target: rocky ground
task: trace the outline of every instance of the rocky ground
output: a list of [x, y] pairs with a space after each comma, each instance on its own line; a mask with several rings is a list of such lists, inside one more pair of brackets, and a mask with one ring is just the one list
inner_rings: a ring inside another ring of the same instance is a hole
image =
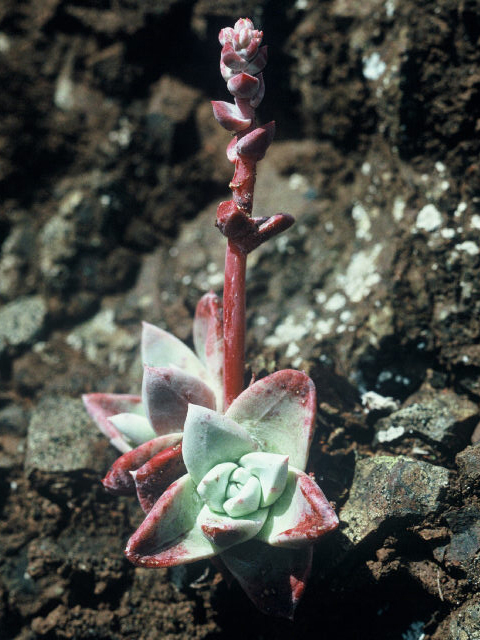
[[[480, 413], [480, 139], [480, 9], [476, 0], [311, 0], [250, 2], [191, 0], [5, 0], [0, 7], [0, 191], [3, 197], [0, 213], [0, 637], [5, 640], [62, 639], [131, 640], [223, 638], [341, 638], [345, 640], [478, 640], [480, 636]], [[229, 137], [213, 120], [209, 100], [229, 97], [218, 71], [218, 29], [247, 14], [263, 27], [270, 54], [260, 118], [277, 120], [277, 137], [259, 169], [256, 205], [259, 216], [286, 210], [297, 218], [296, 226], [252, 255], [248, 276], [248, 373], [258, 377], [287, 365], [306, 370], [318, 386], [319, 411], [310, 468], [341, 516], [341, 529], [317, 547], [312, 578], [294, 623], [267, 619], [255, 611], [237, 586], [229, 587], [207, 562], [172, 571], [135, 569], [123, 558], [123, 545], [142, 517], [135, 501], [107, 496], [99, 482], [116, 455], [85, 414], [78, 397], [90, 391], [139, 392], [139, 323], [144, 318], [191, 342], [191, 318], [198, 296], [211, 288], [221, 293], [224, 243], [213, 224], [217, 202], [227, 197], [231, 168], [223, 153]]]

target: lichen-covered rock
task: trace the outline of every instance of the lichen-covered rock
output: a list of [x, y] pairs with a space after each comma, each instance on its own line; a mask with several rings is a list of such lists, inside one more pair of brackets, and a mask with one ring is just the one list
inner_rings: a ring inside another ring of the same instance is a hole
[[477, 597], [466, 602], [460, 607], [452, 612], [448, 618], [440, 625], [436, 632], [432, 637], [432, 640], [480, 640], [480, 599]]
[[416, 436], [431, 442], [457, 450], [466, 444], [478, 418], [478, 406], [466, 398], [458, 395], [450, 390], [446, 389], [439, 392], [427, 391], [414, 395], [415, 402], [406, 406], [377, 422], [376, 427], [377, 432], [375, 439], [376, 443], [391, 441], [407, 436]]
[[43, 298], [38, 296], [28, 296], [20, 298], [4, 306], [0, 311], [0, 355], [9, 350], [15, 352], [22, 348], [31, 346], [41, 334], [44, 328], [47, 315], [47, 306]]
[[108, 445], [104, 438], [92, 423], [85, 411], [81, 400], [71, 398], [67, 396], [46, 396], [33, 411], [28, 429], [26, 458], [25, 465], [27, 472], [37, 471], [47, 473], [66, 473], [82, 471], [95, 471], [99, 473], [103, 472], [105, 468], [105, 451]]
[[401, 518], [403, 529], [406, 525], [417, 522], [428, 515], [437, 511], [440, 505], [440, 499], [449, 482], [449, 473], [447, 469], [424, 462], [405, 457], [376, 456], [371, 458], [358, 460], [349, 497], [340, 514], [340, 520], [343, 525], [342, 531], [353, 544], [357, 544], [382, 526], [391, 527]]
[[113, 309], [105, 308], [88, 321], [79, 325], [67, 336], [66, 341], [73, 349], [83, 352], [88, 360], [94, 363], [99, 362], [106, 362], [112, 369], [124, 374], [132, 362], [139, 343], [138, 335], [131, 334], [115, 323], [115, 314]]
[[480, 443], [467, 447], [457, 455], [456, 460], [460, 472], [461, 486], [463, 490], [468, 491], [477, 487], [480, 480]]

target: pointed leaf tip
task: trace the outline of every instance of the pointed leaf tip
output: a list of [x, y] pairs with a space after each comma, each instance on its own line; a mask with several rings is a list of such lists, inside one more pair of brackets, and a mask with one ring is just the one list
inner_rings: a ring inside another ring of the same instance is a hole
[[177, 367], [153, 367], [145, 366], [142, 387], [143, 402], [147, 416], [155, 432], [160, 435], [173, 432], [182, 431], [186, 417], [189, 401], [214, 410], [216, 404], [214, 391], [197, 377], [189, 374]]
[[238, 423], [259, 443], [263, 451], [289, 456], [289, 464], [298, 469], [305, 470], [310, 446], [315, 426], [316, 402], [316, 395], [314, 383], [305, 373], [294, 370], [281, 370], [256, 382], [240, 394], [229, 407], [225, 415]]

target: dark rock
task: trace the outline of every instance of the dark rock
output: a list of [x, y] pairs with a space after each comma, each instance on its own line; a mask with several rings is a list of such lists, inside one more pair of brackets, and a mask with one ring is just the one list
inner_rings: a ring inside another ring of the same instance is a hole
[[449, 389], [438, 392], [431, 390], [424, 390], [407, 401], [407, 405], [389, 416], [377, 421], [375, 443], [389, 442], [407, 436], [417, 436], [431, 442], [456, 450], [467, 443], [478, 417], [478, 407], [465, 397], [459, 396]]
[[457, 455], [456, 460], [460, 472], [461, 488], [468, 491], [478, 486], [480, 479], [480, 443], [472, 446], [469, 446]]
[[478, 553], [480, 549], [480, 510], [474, 506], [466, 506], [457, 510], [449, 512], [445, 516], [452, 533], [450, 544], [447, 546], [444, 559], [447, 566], [452, 566], [463, 570], [474, 584], [476, 588], [480, 587], [480, 575], [479, 571], [480, 565]]
[[28, 421], [28, 412], [18, 405], [10, 404], [0, 410], [0, 434], [6, 434], [18, 436], [25, 436], [27, 431]]
[[103, 455], [108, 445], [108, 441], [96, 428], [87, 414], [80, 399], [75, 399], [65, 396], [46, 396], [33, 411], [28, 431], [25, 467], [28, 472], [37, 471], [49, 473], [66, 473], [91, 470], [100, 473], [105, 470], [105, 460]]
[[403, 522], [402, 527], [415, 522], [438, 510], [442, 495], [449, 482], [449, 473], [447, 469], [405, 457], [376, 456], [371, 458], [359, 460], [356, 466], [353, 482], [348, 500], [340, 512], [340, 519], [343, 526], [343, 532], [353, 544], [357, 544], [382, 526], [391, 527], [401, 518]]
[[452, 612], [448, 618], [440, 625], [436, 632], [432, 637], [432, 640], [480, 640], [480, 599], [476, 597], [467, 601], [460, 607]]

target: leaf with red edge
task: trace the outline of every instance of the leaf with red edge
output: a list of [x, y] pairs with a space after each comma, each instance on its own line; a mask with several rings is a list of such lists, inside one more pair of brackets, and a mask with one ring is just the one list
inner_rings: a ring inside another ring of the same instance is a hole
[[104, 435], [109, 438], [112, 444], [123, 453], [133, 449], [124, 436], [112, 423], [109, 418], [114, 415], [126, 412], [141, 415], [145, 415], [141, 402], [141, 397], [137, 395], [104, 393], [92, 393], [81, 396], [86, 409]]
[[215, 383], [215, 390], [217, 410], [222, 412], [223, 398], [223, 353], [224, 355], [223, 336], [222, 307], [220, 298], [212, 291], [202, 296], [197, 305], [193, 325], [193, 339], [196, 351], [200, 359], [207, 369]]
[[310, 573], [313, 552], [311, 545], [301, 549], [282, 549], [270, 546], [256, 539], [231, 548], [219, 555], [221, 559], [227, 568], [238, 581], [247, 595], [259, 610], [265, 614], [293, 619], [295, 609], [304, 592], [307, 580]]
[[197, 377], [191, 375], [176, 367], [160, 368], [144, 366], [142, 390], [143, 403], [147, 417], [156, 433], [160, 435], [182, 430], [185, 420], [189, 403], [194, 403], [212, 409], [216, 406], [215, 394], [212, 389], [205, 384]]
[[152, 567], [164, 567], [173, 566], [211, 557], [217, 553], [220, 549], [211, 543], [196, 524], [197, 517], [203, 507], [203, 503], [190, 476], [186, 474], [180, 478], [167, 489], [157, 501], [143, 522], [128, 542], [125, 552], [128, 559], [137, 566]]
[[260, 509], [250, 514], [235, 518], [232, 518], [226, 515], [212, 512], [206, 504], [200, 512], [198, 516], [196, 525], [200, 528], [203, 534], [212, 544], [218, 548], [225, 549], [246, 541], [252, 538], [260, 531], [266, 520], [268, 515], [268, 508]]
[[262, 450], [289, 456], [289, 464], [301, 470], [305, 469], [315, 426], [316, 402], [315, 386], [310, 378], [302, 372], [294, 370], [281, 370], [256, 382], [240, 394], [229, 407], [225, 415], [239, 424], [260, 444]]
[[181, 441], [183, 433], [175, 433], [173, 434], [160, 436], [145, 443], [136, 448], [125, 453], [116, 460], [105, 477], [102, 481], [105, 488], [111, 493], [118, 495], [131, 495], [135, 494], [135, 484], [132, 476], [130, 472], [138, 469], [159, 452], [176, 445]]
[[328, 501], [322, 491], [310, 476], [290, 467], [286, 487], [282, 494], [270, 508], [268, 519], [257, 538], [273, 546], [297, 547], [314, 542], [327, 533], [337, 528], [339, 524], [338, 517]]
[[142, 360], [143, 364], [151, 367], [167, 367], [174, 365], [193, 376], [197, 376], [208, 384], [210, 381], [207, 371], [193, 351], [172, 334], [146, 322], [142, 322]]
[[134, 480], [138, 498], [142, 509], [147, 513], [151, 510], [155, 503], [162, 494], [173, 482], [186, 473], [186, 468], [183, 461], [181, 442], [165, 449], [155, 455], [139, 468], [135, 471], [130, 472]]
[[249, 127], [251, 123], [251, 119], [247, 118], [244, 118], [242, 114], [236, 105], [221, 101], [213, 101], [211, 102], [215, 119], [219, 122], [220, 125], [229, 131], [239, 132]]

